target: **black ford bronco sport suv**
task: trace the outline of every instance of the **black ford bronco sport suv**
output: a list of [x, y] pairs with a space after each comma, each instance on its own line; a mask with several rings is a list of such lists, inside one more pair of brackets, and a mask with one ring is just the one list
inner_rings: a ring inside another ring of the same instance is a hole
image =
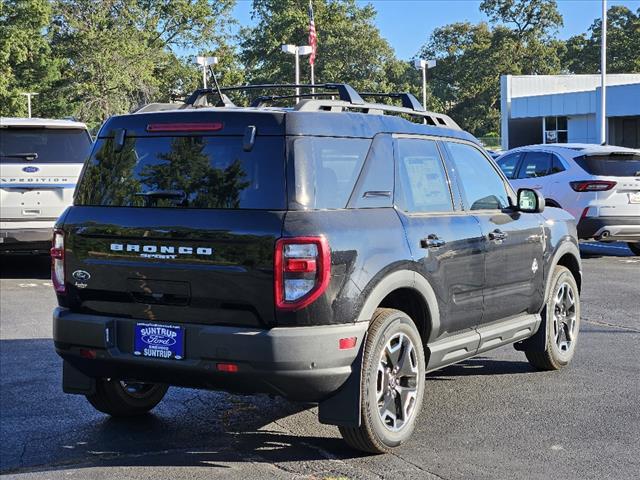
[[[414, 428], [423, 400], [426, 373], [507, 344], [514, 344], [536, 369], [555, 370], [567, 365], [575, 353], [580, 321], [581, 267], [574, 220], [560, 208], [544, 208], [544, 199], [534, 190], [515, 191], [477, 141], [446, 116], [425, 111], [413, 95], [388, 93], [404, 106], [365, 102], [375, 94], [359, 94], [346, 84], [323, 84], [313, 94], [260, 96], [248, 107], [235, 107], [222, 91], [198, 90], [182, 105], [152, 104], [133, 114], [111, 117], [102, 127], [76, 191], [74, 204], [57, 221], [52, 250], [52, 277], [59, 304], [53, 315], [55, 348], [63, 360], [63, 391], [85, 395], [95, 408], [113, 416], [145, 414], [161, 400], [170, 385], [248, 393], [267, 393], [319, 404], [319, 422], [337, 425], [348, 445], [367, 452], [386, 452], [408, 440]], [[294, 107], [274, 106], [285, 99], [297, 99]]]

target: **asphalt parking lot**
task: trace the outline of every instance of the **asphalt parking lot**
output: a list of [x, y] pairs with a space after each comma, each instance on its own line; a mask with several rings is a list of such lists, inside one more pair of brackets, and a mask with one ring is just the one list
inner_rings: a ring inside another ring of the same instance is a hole
[[49, 279], [48, 259], [39, 257], [3, 257], [0, 266], [0, 472], [10, 478], [30, 479], [87, 478], [95, 479], [200, 478], [307, 478], [312, 479], [363, 478], [507, 479], [512, 478], [603, 479], [639, 478], [640, 456], [640, 257], [633, 257], [624, 245], [583, 244], [582, 329], [574, 364], [560, 372], [539, 373], [531, 370], [523, 355], [509, 346], [429, 375], [422, 414], [411, 442], [392, 455], [368, 456], [348, 449], [340, 439], [336, 428], [317, 424], [315, 409], [264, 396], [244, 397], [222, 393], [173, 388], [154, 413], [133, 421], [113, 420], [93, 410], [83, 397], [64, 395], [61, 390], [61, 362], [52, 349], [50, 316], [55, 300]]

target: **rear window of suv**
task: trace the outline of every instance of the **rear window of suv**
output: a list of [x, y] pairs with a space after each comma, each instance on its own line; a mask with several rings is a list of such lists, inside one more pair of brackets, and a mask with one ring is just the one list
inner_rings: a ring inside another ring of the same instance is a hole
[[7, 163], [83, 163], [89, 154], [91, 145], [91, 140], [87, 131], [82, 129], [21, 128], [9, 128], [0, 129], [0, 163]]
[[638, 154], [619, 154], [580, 156], [574, 159], [579, 166], [588, 173], [592, 175], [628, 177], [640, 176], [640, 153]]
[[253, 148], [249, 151], [243, 150], [243, 138], [239, 136], [160, 136], [154, 137], [127, 137], [123, 147], [117, 152], [112, 138], [98, 139], [76, 191], [75, 205], [126, 207], [158, 207], [224, 209], [254, 209], [275, 210], [284, 209], [286, 202], [284, 167], [284, 137], [257, 137]]

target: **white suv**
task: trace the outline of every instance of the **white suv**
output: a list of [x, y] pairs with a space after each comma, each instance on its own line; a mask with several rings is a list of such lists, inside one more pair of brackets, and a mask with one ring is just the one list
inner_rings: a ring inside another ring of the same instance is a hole
[[91, 138], [85, 124], [66, 120], [4, 118], [0, 119], [0, 253], [33, 252], [49, 252], [53, 225], [62, 212], [71, 204], [76, 183], [84, 162], [90, 152]]
[[539, 190], [547, 200], [547, 205], [564, 209], [573, 215], [578, 222], [578, 234], [581, 239], [593, 239], [605, 241], [625, 241], [636, 255], [640, 255], [640, 150], [621, 147], [586, 144], [548, 144], [528, 146], [510, 150], [495, 160], [516, 189], [525, 187]]

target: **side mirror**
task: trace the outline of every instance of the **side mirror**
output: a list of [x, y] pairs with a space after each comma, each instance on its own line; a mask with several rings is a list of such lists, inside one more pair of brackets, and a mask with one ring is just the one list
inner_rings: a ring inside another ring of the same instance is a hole
[[545, 205], [545, 199], [538, 191], [531, 189], [523, 188], [518, 190], [517, 194], [518, 206], [518, 210], [525, 213], [539, 213], [543, 212]]

